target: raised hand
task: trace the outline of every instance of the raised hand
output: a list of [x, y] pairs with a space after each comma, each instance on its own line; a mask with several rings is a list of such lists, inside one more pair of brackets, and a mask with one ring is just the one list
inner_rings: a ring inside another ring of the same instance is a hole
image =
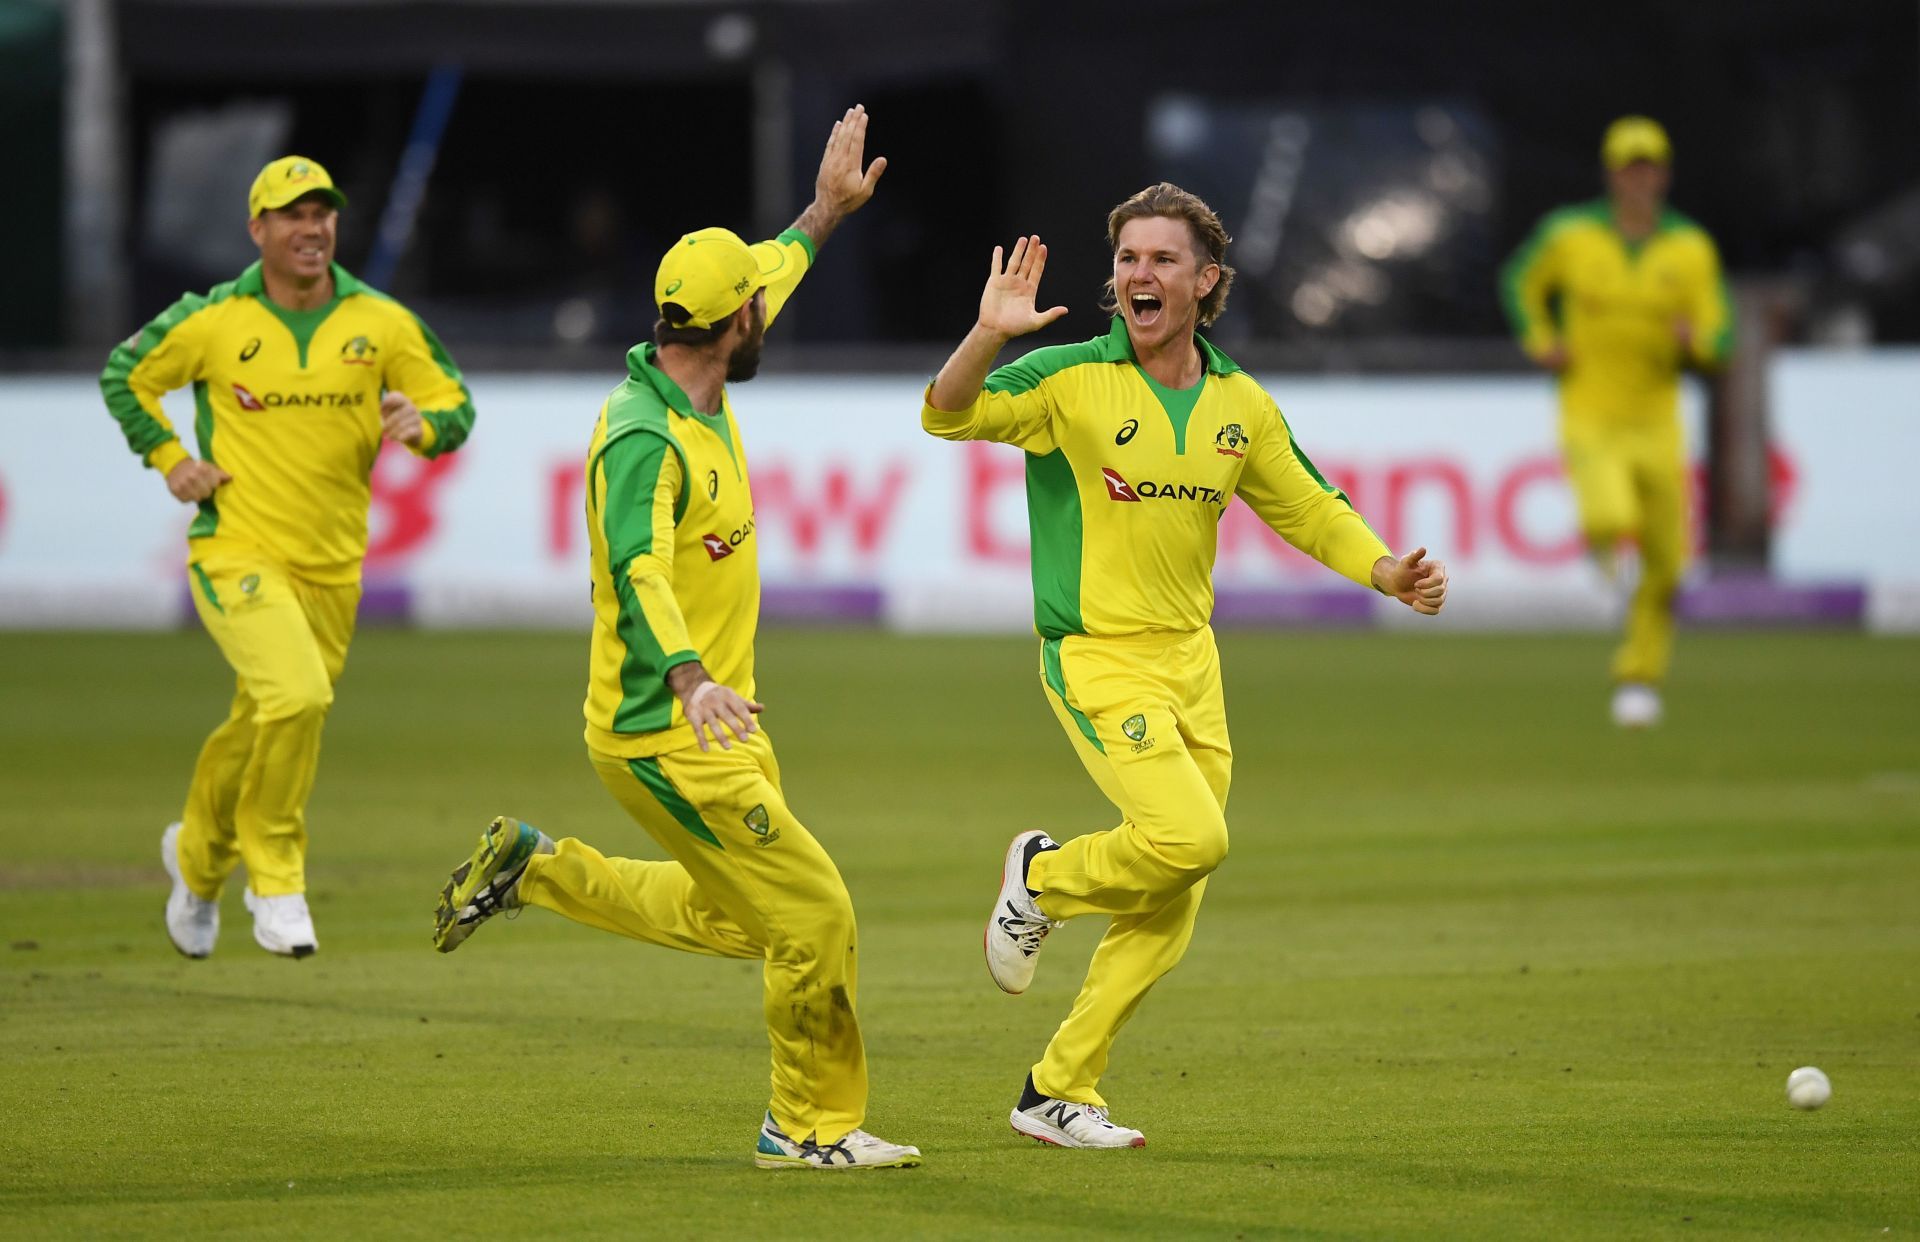
[[1045, 311], [1036, 310], [1037, 289], [1046, 263], [1047, 248], [1037, 235], [1019, 238], [1010, 256], [1006, 256], [1003, 247], [995, 246], [989, 272], [989, 277], [981, 298], [978, 323], [982, 329], [1001, 337], [1015, 337], [1038, 330], [1068, 313], [1066, 306], [1055, 306]]
[[877, 157], [863, 169], [864, 149], [869, 117], [862, 105], [854, 105], [836, 122], [828, 140], [816, 179], [816, 202], [835, 216], [844, 216], [858, 209], [872, 197], [877, 183], [887, 166], [886, 157]]
[[1448, 580], [1445, 566], [1441, 562], [1427, 559], [1427, 548], [1421, 547], [1396, 560], [1390, 557], [1382, 557], [1374, 564], [1373, 579], [1376, 588], [1410, 606], [1417, 612], [1428, 615], [1437, 614], [1444, 605]]

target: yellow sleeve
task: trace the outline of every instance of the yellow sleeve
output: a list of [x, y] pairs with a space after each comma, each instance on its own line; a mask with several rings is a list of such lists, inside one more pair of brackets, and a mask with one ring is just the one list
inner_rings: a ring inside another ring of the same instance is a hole
[[599, 458], [597, 481], [603, 501], [600, 517], [608, 552], [608, 568], [620, 597], [623, 623], [635, 621], [642, 632], [629, 636], [629, 651], [649, 665], [649, 671], [663, 678], [671, 667], [700, 658], [692, 648], [685, 620], [672, 589], [675, 530], [684, 475], [679, 456], [662, 436], [640, 433], [617, 439]]
[[160, 402], [163, 394], [193, 382], [200, 377], [209, 300], [201, 295], [189, 293], [114, 349], [99, 379], [108, 412], [118, 421], [130, 448], [163, 476], [192, 454], [182, 445]]
[[1363, 586], [1372, 586], [1372, 568], [1378, 559], [1391, 553], [1357, 512], [1344, 493], [1328, 484], [1294, 441], [1289, 428], [1277, 408], [1269, 401], [1265, 433], [1254, 436], [1236, 493], [1261, 519], [1287, 542], [1343, 576]]
[[1562, 234], [1560, 213], [1554, 213], [1541, 222], [1528, 239], [1505, 264], [1501, 273], [1502, 303], [1517, 341], [1528, 355], [1537, 359], [1561, 343], [1561, 335], [1548, 301], [1559, 289], [1562, 279], [1562, 247], [1556, 243]]
[[1037, 350], [992, 372], [970, 406], [960, 411], [944, 411], [931, 404], [932, 382], [923, 393], [922, 426], [927, 432], [947, 440], [983, 440], [1013, 444], [1032, 454], [1044, 455], [1058, 448], [1060, 408], [1051, 378], [1057, 371], [1059, 348]]
[[1692, 333], [1691, 362], [1702, 369], [1719, 369], [1731, 356], [1734, 330], [1734, 317], [1717, 251], [1711, 239], [1703, 230], [1698, 235], [1697, 261], [1691, 267], [1688, 316]]
[[803, 231], [789, 228], [771, 240], [757, 243], [751, 247], [762, 272], [766, 277], [767, 326], [771, 325], [815, 261], [816, 253], [812, 239]]
[[395, 302], [399, 323], [390, 348], [384, 353], [382, 384], [387, 390], [400, 392], [412, 401], [423, 417], [424, 433], [421, 444], [410, 451], [429, 459], [458, 448], [469, 436], [475, 416], [471, 395], [458, 368], [433, 332], [408, 309]]

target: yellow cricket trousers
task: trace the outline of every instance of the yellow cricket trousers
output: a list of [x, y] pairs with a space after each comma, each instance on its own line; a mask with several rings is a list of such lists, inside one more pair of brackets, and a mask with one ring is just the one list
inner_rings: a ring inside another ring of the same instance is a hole
[[177, 852], [185, 883], [201, 898], [216, 899], [237, 862], [245, 861], [252, 891], [264, 897], [305, 892], [306, 804], [315, 780], [324, 722], [353, 636], [360, 585], [320, 585], [302, 580], [265, 558], [227, 552], [195, 559], [189, 566], [190, 590], [201, 621], [236, 674], [236, 690], [227, 719], [206, 739], [195, 763]]
[[718, 956], [763, 959], [763, 1006], [772, 1049], [770, 1113], [787, 1134], [830, 1144], [862, 1124], [869, 1085], [863, 1039], [856, 1015], [857, 939], [852, 901], [832, 859], [787, 806], [771, 741], [761, 730], [727, 750], [692, 746], [646, 758], [624, 758], [589, 750], [596, 773], [623, 808], [673, 859], [662, 862], [607, 857], [577, 839], [558, 840], [553, 855], [535, 855], [518, 885], [519, 899], [583, 924], [666, 947]]
[[1217, 651], [1210, 627], [1190, 633], [1116, 638], [1073, 636], [1042, 643], [1041, 671], [1050, 704], [1090, 775], [1125, 818], [1115, 828], [1074, 838], [1035, 859], [1028, 878], [1043, 913], [1056, 920], [1099, 914], [1111, 919], [1074, 1005], [1032, 1072], [1036, 1089], [1056, 1099], [1105, 1106], [1097, 1088], [1118, 1032], [1156, 981], [1185, 955], [1208, 876], [1227, 855], [1228, 837], [1224, 814], [1230, 780], [1231, 757]]
[[1623, 640], [1612, 659], [1612, 677], [1617, 682], [1661, 683], [1669, 669], [1675, 633], [1674, 601], [1687, 562], [1689, 534], [1686, 467], [1677, 417], [1638, 423], [1596, 425], [1580, 418], [1562, 417], [1562, 437], [1568, 474], [1575, 494], [1581, 529], [1602, 565], [1609, 565], [1619, 542], [1631, 538], [1639, 547], [1640, 577], [1629, 607]]

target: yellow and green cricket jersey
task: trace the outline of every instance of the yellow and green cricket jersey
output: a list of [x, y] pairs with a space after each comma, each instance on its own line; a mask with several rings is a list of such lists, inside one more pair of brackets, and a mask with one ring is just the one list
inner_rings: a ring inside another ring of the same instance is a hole
[[1079, 344], [1038, 349], [993, 373], [971, 407], [954, 413], [923, 405], [922, 426], [942, 439], [1008, 442], [1025, 450], [1036, 630], [1045, 638], [1195, 631], [1209, 622], [1214, 604], [1212, 577], [1220, 518], [1236, 494], [1288, 542], [1357, 583], [1370, 586], [1372, 565], [1388, 551], [1340, 491], [1327, 484], [1298, 446], [1274, 401], [1253, 379], [1203, 337], [1195, 336], [1206, 362], [1200, 383], [1186, 390], [1170, 390], [1151, 378], [1135, 361], [1124, 320], [1115, 316], [1108, 335]]
[[[1589, 423], [1642, 422], [1676, 417], [1679, 373], [1684, 365], [1715, 367], [1724, 361], [1731, 347], [1732, 318], [1715, 246], [1705, 231], [1675, 210], [1665, 210], [1653, 235], [1631, 243], [1618, 231], [1609, 202], [1600, 199], [1550, 213], [1506, 265], [1501, 276], [1505, 308], [1523, 348], [1535, 358], [1564, 345], [1570, 361], [1558, 380], [1564, 416]], [[1690, 324], [1693, 346], [1686, 357], [1675, 335], [1675, 322], [1684, 319]]]
[[161, 407], [161, 394], [192, 384], [199, 455], [233, 476], [204, 502], [188, 531], [192, 557], [230, 548], [265, 554], [302, 578], [324, 584], [357, 583], [366, 549], [370, 474], [380, 446], [382, 392], [402, 392], [420, 409], [426, 430], [420, 454], [429, 458], [458, 448], [471, 430], [475, 412], [459, 371], [431, 331], [401, 304], [333, 266], [335, 298], [325, 306], [301, 312], [283, 308], [268, 300], [259, 263], [204, 295], [188, 294], [114, 350], [100, 379], [103, 393], [132, 450], [164, 475], [189, 455]]
[[[595, 617], [586, 712], [586, 739], [594, 750], [621, 757], [646, 757], [694, 744], [695, 738], [665, 678], [671, 668], [698, 659], [712, 678], [750, 699], [755, 695], [754, 648], [760, 598], [754, 509], [743, 446], [724, 387], [718, 413], [696, 412], [684, 391], [656, 365], [656, 346], [645, 342], [628, 352], [629, 377], [603, 402], [586, 461], [586, 508]], [[787, 230], [772, 241], [755, 244], [766, 280], [766, 319], [770, 325], [814, 261], [813, 242], [799, 230]]]

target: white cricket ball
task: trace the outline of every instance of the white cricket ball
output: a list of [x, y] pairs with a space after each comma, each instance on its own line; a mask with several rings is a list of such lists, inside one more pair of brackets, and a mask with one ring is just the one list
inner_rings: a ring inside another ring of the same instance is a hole
[[1795, 1069], [1789, 1076], [1786, 1087], [1788, 1101], [1795, 1108], [1806, 1110], [1818, 1109], [1828, 1102], [1832, 1093], [1831, 1083], [1823, 1071], [1815, 1067], [1808, 1066]]

